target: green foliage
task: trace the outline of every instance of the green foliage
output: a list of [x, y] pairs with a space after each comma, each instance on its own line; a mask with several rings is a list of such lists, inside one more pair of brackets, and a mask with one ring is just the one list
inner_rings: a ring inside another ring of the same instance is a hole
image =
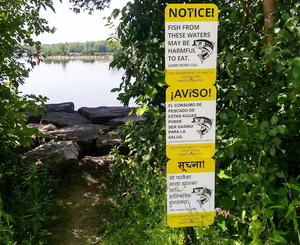
[[[218, 76], [217, 86], [219, 94], [218, 104], [219, 118], [217, 123], [218, 147], [216, 157], [218, 164], [218, 177], [216, 185], [219, 189], [216, 197], [217, 205], [230, 212], [230, 214], [240, 219], [226, 220], [226, 228], [223, 233], [227, 236], [237, 235], [236, 240], [242, 243], [252, 244], [279, 243], [299, 243], [299, 232], [297, 221], [299, 191], [292, 191], [285, 187], [294, 184], [299, 186], [298, 182], [299, 166], [297, 158], [299, 152], [297, 148], [299, 129], [299, 102], [298, 98], [299, 90], [297, 76], [297, 60], [300, 55], [299, 50], [299, 28], [294, 19], [298, 19], [299, 7], [283, 2], [277, 4], [276, 21], [273, 29], [275, 41], [274, 46], [264, 45], [265, 39], [262, 30], [263, 19], [262, 10], [262, 3], [258, 2], [249, 6], [249, 15], [247, 20], [239, 17], [246, 6], [242, 5], [229, 15], [220, 13], [219, 41]], [[224, 218], [219, 216], [217, 220], [223, 222]]]
[[41, 47], [40, 51], [46, 56], [57, 55], [63, 56], [68, 55], [75, 53], [75, 54], [88, 55], [93, 55], [96, 53], [104, 53], [116, 51], [118, 46], [113, 46], [109, 47], [109, 42], [105, 41], [89, 41], [84, 43], [76, 42], [52, 44], [42, 44]]
[[52, 193], [53, 189], [57, 188], [57, 182], [53, 177], [52, 173], [46, 166], [33, 164], [29, 167], [24, 167], [17, 158], [14, 163], [8, 164], [2, 164], [0, 167], [0, 186], [1, 190], [0, 197], [0, 244], [42, 244], [44, 237], [49, 236], [50, 234], [46, 227], [50, 220], [53, 213], [53, 200]]
[[[277, 9], [273, 14], [275, 18], [274, 26], [270, 31], [274, 36], [274, 45], [265, 45], [263, 1], [250, 1], [248, 8], [244, 1], [208, 1], [217, 5], [219, 9], [219, 31], [217, 79], [216, 84], [218, 93], [217, 108], [217, 149], [215, 157], [217, 165], [216, 174], [216, 203], [217, 211], [214, 229], [198, 229], [199, 235], [204, 240], [217, 242], [216, 237], [223, 237], [219, 244], [296, 244], [300, 243], [299, 220], [299, 133], [300, 129], [299, 114], [300, 102], [299, 98], [300, 54], [299, 1], [276, 1]], [[113, 91], [125, 91], [119, 94], [119, 98], [126, 106], [131, 98], [135, 98], [137, 103], [141, 105], [140, 111], [155, 110], [165, 101], [164, 60], [164, 11], [166, 4], [164, 0], [154, 1], [146, 0], [141, 2], [136, 0], [127, 4], [122, 10], [114, 10], [110, 21], [121, 14], [122, 18], [116, 33], [123, 50], [110, 65], [115, 68], [124, 68], [125, 72], [122, 84]], [[164, 205], [160, 201], [165, 193], [165, 170], [164, 147], [159, 151], [152, 149], [156, 142], [161, 142], [158, 136], [164, 134], [163, 124], [156, 128], [157, 132], [149, 129], [146, 125], [156, 125], [155, 119], [165, 120], [161, 115], [150, 114], [155, 116], [143, 124], [131, 126], [123, 138], [131, 153], [123, 157], [115, 152], [116, 162], [115, 169], [120, 179], [120, 195], [121, 211], [129, 221], [140, 222], [151, 215], [153, 222], [147, 225], [153, 228], [165, 218]], [[155, 188], [156, 207], [152, 205], [151, 194], [146, 196], [147, 185], [151, 185], [152, 181], [161, 185], [159, 189]], [[151, 173], [156, 167], [153, 162], [159, 162], [160, 175]], [[145, 140], [141, 141], [136, 132], [140, 127], [144, 129], [138, 135], [145, 135]], [[153, 206], [156, 213], [152, 213]]]
[[[164, 115], [160, 110], [151, 107], [147, 113], [148, 120], [144, 123], [138, 124], [129, 120], [122, 128], [122, 132], [120, 136], [127, 148], [126, 153], [120, 152], [118, 148], [114, 149], [112, 160], [114, 161], [113, 172], [113, 180], [115, 191], [115, 200], [118, 200], [114, 213], [118, 214], [118, 222], [117, 226], [111, 230], [112, 234], [117, 232], [122, 236], [122, 240], [126, 240], [126, 238], [135, 244], [148, 244], [150, 237], [148, 234], [158, 224], [165, 223], [165, 216], [166, 212], [164, 203], [166, 198], [166, 158], [165, 154]], [[171, 242], [161, 244], [176, 244]]]
[[[19, 111], [31, 111], [36, 114], [43, 109], [43, 106], [37, 106], [37, 104], [43, 104], [46, 99], [40, 96], [29, 95], [21, 96], [18, 90], [18, 86], [24, 82], [24, 78], [28, 76], [30, 69], [25, 66], [24, 58], [32, 67], [36, 64], [33, 58], [35, 56], [26, 46], [33, 46], [39, 47], [40, 43], [32, 41], [31, 34], [39, 34], [42, 32], [52, 32], [53, 30], [48, 27], [45, 19], [39, 18], [39, 9], [42, 7], [51, 6], [51, 1], [45, 1], [42, 3], [39, 1], [32, 1], [32, 3], [25, 3], [22, 1], [0, 1], [0, 31], [1, 29], [0, 50], [1, 54], [0, 61], [0, 152], [0, 163], [8, 161], [10, 153], [14, 147], [19, 146], [28, 147], [32, 141], [30, 137], [35, 131], [26, 127], [26, 117]], [[36, 9], [31, 6], [35, 4]], [[21, 44], [27, 45], [22, 47]]]
[[111, 1], [112, 0], [69, 0], [70, 3], [73, 3], [73, 7], [72, 8], [75, 13], [80, 13], [81, 10], [86, 11], [88, 11], [90, 15], [94, 10], [102, 10], [107, 7], [108, 7]]
[[44, 104], [47, 98], [33, 95], [21, 95], [18, 89], [19, 85], [22, 84], [35, 64], [36, 56], [32, 49], [36, 48], [40, 50], [40, 43], [33, 40], [32, 35], [38, 35], [44, 32], [54, 32], [54, 28], [49, 27], [46, 20], [39, 17], [39, 12], [41, 8], [49, 8], [54, 11], [51, 0], [11, 1], [0, 0], [0, 113], [0, 224], [0, 244], [41, 244], [43, 236], [47, 235], [47, 231], [43, 227], [47, 221], [49, 208], [49, 189], [53, 182], [46, 171], [40, 167], [34, 165], [29, 168], [24, 166], [20, 160], [19, 156], [24, 148], [28, 148], [33, 142], [31, 136], [38, 133], [39, 131], [26, 127], [26, 116], [20, 112], [31, 111], [35, 116], [45, 111]]

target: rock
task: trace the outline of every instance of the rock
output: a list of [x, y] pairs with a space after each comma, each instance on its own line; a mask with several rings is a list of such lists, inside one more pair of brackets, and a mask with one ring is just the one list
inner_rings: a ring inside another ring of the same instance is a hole
[[96, 152], [96, 143], [97, 139], [100, 134], [100, 132], [102, 133], [106, 133], [112, 129], [108, 126], [104, 125], [90, 124], [82, 124], [84, 125], [79, 125], [69, 126], [52, 131], [47, 132], [47, 135], [50, 139], [66, 141], [67, 140], [72, 140], [78, 149], [80, 154], [80, 155], [91, 154]]
[[112, 138], [113, 135], [118, 135], [119, 133], [119, 131], [110, 131], [110, 132], [103, 134], [99, 135], [96, 144], [96, 148], [98, 155], [102, 156], [108, 154], [109, 154], [110, 150], [115, 146], [122, 145], [122, 141], [120, 138], [116, 137], [117, 138]]
[[93, 122], [95, 124], [101, 124], [106, 123], [110, 120], [112, 119], [125, 117], [130, 112], [131, 108], [127, 107], [120, 107], [122, 106], [116, 107], [111, 107], [101, 106], [94, 108], [82, 107], [78, 109], [78, 113], [82, 115]]
[[100, 177], [106, 174], [111, 171], [112, 167], [112, 163], [109, 159], [109, 156], [95, 156], [97, 157], [90, 156], [86, 156], [80, 160], [77, 164], [71, 166], [68, 170], [69, 174], [74, 175], [79, 175], [83, 173], [81, 172], [85, 172], [93, 177]]
[[42, 117], [41, 122], [43, 124], [53, 124], [57, 127], [60, 128], [68, 126], [78, 125], [85, 124], [92, 124], [92, 122], [86, 118], [81, 115], [77, 113], [57, 112], [48, 112]]
[[74, 112], [74, 103], [72, 102], [65, 102], [63, 103], [49, 104], [45, 104], [46, 109], [48, 113], [51, 112], [63, 112], [70, 113]]
[[23, 157], [23, 161], [28, 164], [36, 163], [39, 164], [45, 164], [51, 167], [57, 168], [61, 170], [65, 170], [72, 165], [76, 164], [79, 153], [72, 141], [61, 141], [59, 142], [49, 142], [39, 146], [32, 150], [25, 153]]
[[135, 113], [132, 114], [128, 116], [127, 114], [125, 117], [112, 119], [108, 121], [108, 125], [112, 126], [113, 127], [117, 127], [117, 126], [125, 124], [128, 119], [131, 121], [134, 121], [138, 123], [145, 121], [146, 119], [145, 117], [141, 117], [136, 115]]
[[26, 126], [29, 128], [35, 128], [39, 130], [39, 132], [47, 136], [45, 137], [41, 137], [38, 135], [33, 135], [32, 138], [34, 142], [34, 147], [36, 147], [45, 143], [49, 141], [50, 140], [49, 137], [47, 137], [48, 132], [50, 132], [58, 129], [57, 128], [55, 125], [51, 124], [45, 124], [47, 125], [31, 123]]
[[57, 130], [57, 127], [55, 125], [51, 124], [39, 124], [31, 123], [26, 126], [29, 128], [36, 128], [38, 129], [40, 133], [46, 134], [51, 131]]
[[40, 114], [38, 115], [32, 115], [34, 114], [30, 111], [25, 112], [25, 111], [20, 112], [23, 114], [27, 117], [26, 123], [28, 124], [31, 123], [40, 123], [41, 119], [41, 115]]

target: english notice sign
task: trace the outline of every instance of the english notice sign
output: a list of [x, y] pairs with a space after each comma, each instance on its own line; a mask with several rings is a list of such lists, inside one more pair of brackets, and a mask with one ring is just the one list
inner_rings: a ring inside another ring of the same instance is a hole
[[165, 14], [165, 57], [166, 81], [168, 85], [181, 85], [197, 83], [198, 84], [204, 83], [209, 84], [213, 84], [216, 79], [217, 47], [218, 15], [218, 9], [216, 5], [212, 4], [171, 4], [166, 7]]

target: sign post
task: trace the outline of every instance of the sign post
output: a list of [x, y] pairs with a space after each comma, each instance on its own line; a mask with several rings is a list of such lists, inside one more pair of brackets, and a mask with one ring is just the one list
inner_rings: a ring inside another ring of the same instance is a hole
[[186, 244], [190, 244], [189, 239], [193, 244], [197, 241], [193, 226], [210, 225], [214, 222], [215, 169], [215, 161], [211, 158], [215, 153], [216, 94], [216, 89], [213, 84], [216, 80], [217, 48], [218, 10], [217, 6], [213, 4], [169, 4], [165, 10], [165, 76], [167, 84], [170, 85], [166, 92], [166, 154], [170, 160], [167, 164], [167, 219], [169, 227], [186, 227]]

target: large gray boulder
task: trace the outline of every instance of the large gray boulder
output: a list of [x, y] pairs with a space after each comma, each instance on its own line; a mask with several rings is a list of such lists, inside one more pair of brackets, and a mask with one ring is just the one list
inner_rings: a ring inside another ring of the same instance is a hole
[[77, 149], [72, 141], [61, 141], [59, 142], [49, 142], [39, 146], [32, 150], [25, 153], [23, 157], [23, 161], [28, 164], [32, 164], [33, 163], [49, 165], [51, 167], [57, 168], [63, 171], [70, 167], [72, 165], [76, 164], [78, 159], [79, 154]]
[[128, 115], [131, 109], [130, 107], [120, 107], [122, 106], [113, 107], [99, 106], [101, 107], [92, 108], [86, 107], [82, 107], [78, 109], [78, 113], [82, 115], [93, 122], [95, 124], [107, 124], [108, 121], [112, 119], [126, 117], [124, 116]]
[[42, 117], [41, 122], [43, 124], [52, 124], [59, 128], [76, 125], [87, 124], [92, 124], [92, 122], [86, 118], [79, 114], [75, 112], [76, 113], [58, 112], [48, 112]]
[[[45, 104], [46, 111], [43, 113], [50, 112], [63, 112], [70, 113], [74, 112], [74, 103], [72, 102], [64, 102], [66, 103], [49, 104]], [[21, 113], [27, 116], [27, 124], [32, 123], [36, 123], [36, 124], [40, 123], [42, 117], [40, 114], [36, 115], [35, 115], [30, 111], [22, 111]]]
[[83, 125], [79, 125], [69, 126], [55, 130], [51, 131], [49, 131], [46, 133], [50, 140], [52, 139], [57, 141], [61, 141], [72, 140], [76, 146], [80, 154], [81, 155], [92, 154], [96, 152], [96, 146], [95, 146], [98, 136], [101, 134], [109, 132], [111, 129], [110, 127], [106, 125], [90, 124], [81, 124]]
[[72, 102], [66, 102], [62, 103], [48, 104], [45, 104], [45, 105], [47, 112], [63, 112], [70, 113], [74, 112], [74, 103]]

